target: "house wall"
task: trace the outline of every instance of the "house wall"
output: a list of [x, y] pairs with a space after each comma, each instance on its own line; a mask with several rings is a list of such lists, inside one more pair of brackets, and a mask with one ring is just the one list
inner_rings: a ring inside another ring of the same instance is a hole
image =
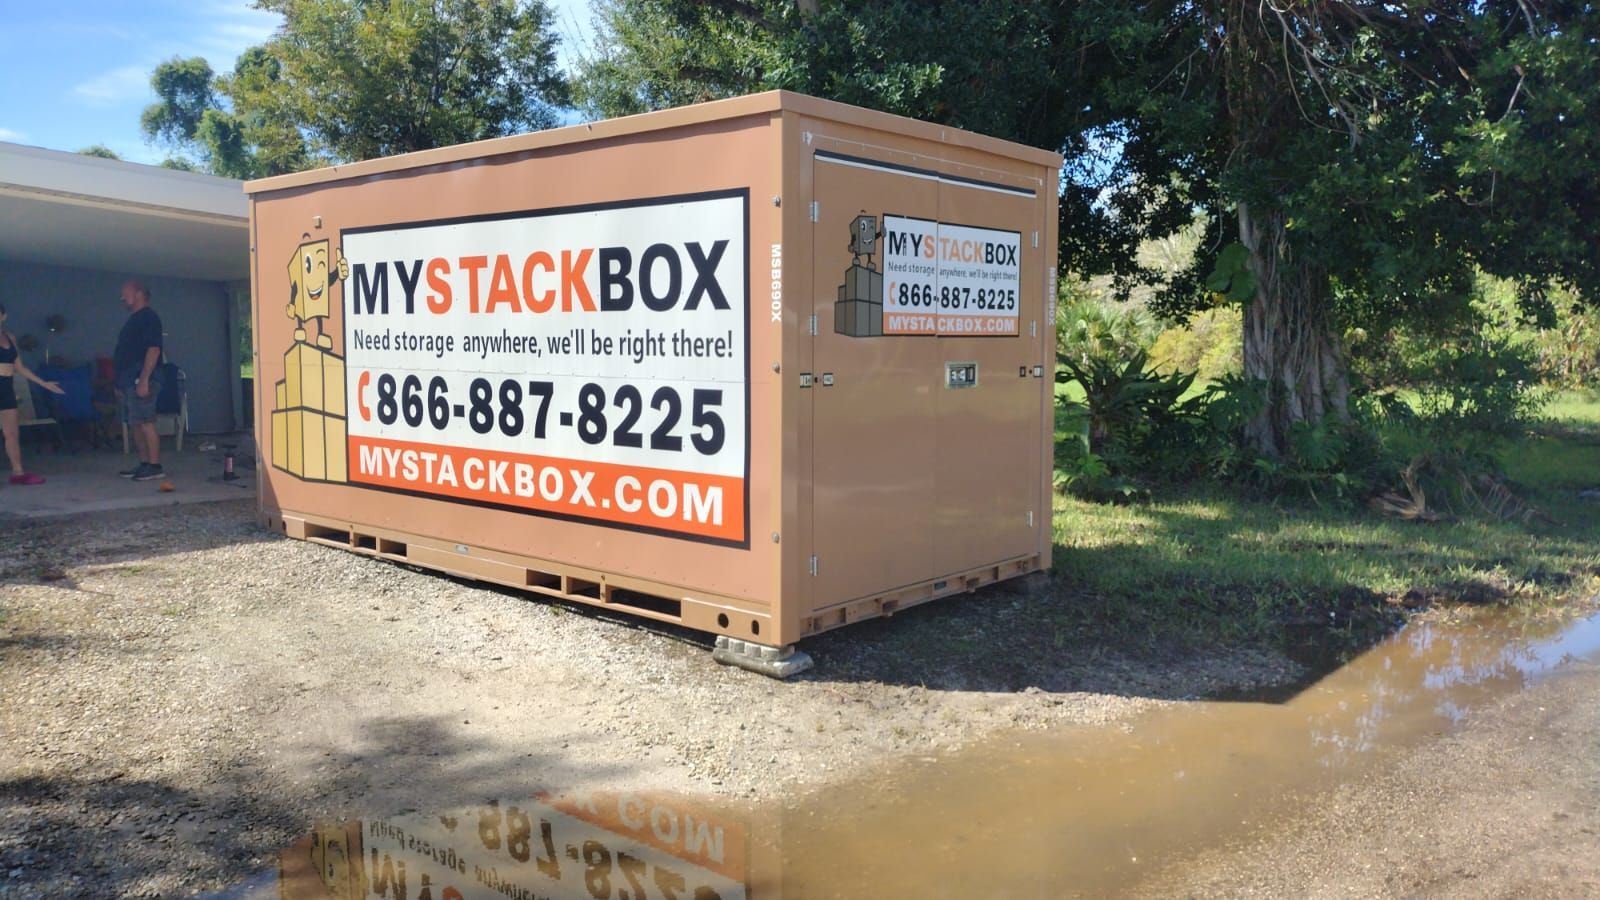
[[[129, 274], [25, 263], [0, 261], [0, 301], [8, 308], [7, 330], [18, 336], [31, 334], [41, 342], [41, 347], [25, 357], [31, 366], [43, 365], [46, 343], [52, 358], [58, 355], [74, 366], [90, 362], [98, 355], [111, 356], [126, 313], [119, 299], [120, 286]], [[230, 321], [230, 296], [224, 283], [197, 280], [139, 276], [150, 289], [152, 306], [162, 318], [167, 359], [183, 368], [187, 376], [191, 430], [200, 433], [229, 431], [236, 427], [238, 395], [237, 343]], [[49, 336], [44, 320], [54, 313], [66, 318], [68, 326], [60, 336]]]

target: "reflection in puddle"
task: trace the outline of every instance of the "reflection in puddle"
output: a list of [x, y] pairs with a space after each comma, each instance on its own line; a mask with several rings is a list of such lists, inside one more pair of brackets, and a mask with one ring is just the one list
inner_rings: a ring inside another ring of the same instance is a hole
[[1250, 838], [1316, 794], [1378, 774], [1395, 755], [1459, 724], [1466, 716], [1577, 659], [1600, 659], [1600, 615], [1569, 624], [1486, 617], [1466, 625], [1416, 624], [1282, 703], [1206, 702], [1165, 707], [1120, 728], [1082, 728], [989, 744], [947, 759], [907, 761], [871, 780], [826, 788], [787, 808], [740, 810], [678, 799], [623, 793], [565, 797], [543, 793], [443, 815], [407, 815], [321, 826], [282, 855], [278, 878], [253, 886], [283, 898], [644, 898], [726, 900], [736, 898], [1053, 896], [1128, 892], [1161, 865], [1210, 847]]
[[733, 900], [746, 897], [750, 874], [746, 856], [748, 833], [743, 821], [680, 800], [625, 793], [596, 793], [567, 797], [541, 793], [523, 799], [500, 801], [444, 814], [395, 816], [321, 825], [280, 855], [276, 883], [254, 885], [242, 894], [310, 900], [356, 900], [367, 897], [400, 900], [466, 900], [470, 898], [674, 898], [678, 900]]

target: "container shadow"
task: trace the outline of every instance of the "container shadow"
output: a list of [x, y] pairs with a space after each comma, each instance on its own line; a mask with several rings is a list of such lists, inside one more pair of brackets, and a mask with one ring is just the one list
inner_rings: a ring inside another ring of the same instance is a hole
[[[321, 823], [422, 811], [430, 813], [529, 796], [534, 789], [561, 786], [538, 783], [540, 769], [558, 764], [571, 777], [575, 765], [559, 746], [526, 751], [513, 759], [486, 749], [435, 718], [421, 717], [383, 722], [362, 746], [337, 753], [306, 747], [316, 762], [288, 770], [279, 762], [244, 757], [209, 761], [204, 774], [135, 778], [116, 771], [5, 778], [0, 788], [0, 895], [21, 897], [170, 896], [222, 890], [277, 870], [280, 855]], [[579, 770], [581, 779], [611, 779], [625, 774], [621, 767], [589, 757]]]

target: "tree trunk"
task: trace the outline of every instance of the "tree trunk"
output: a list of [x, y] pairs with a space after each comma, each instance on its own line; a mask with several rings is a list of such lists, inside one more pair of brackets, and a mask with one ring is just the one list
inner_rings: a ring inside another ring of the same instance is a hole
[[1242, 202], [1238, 209], [1240, 240], [1249, 253], [1249, 265], [1257, 280], [1256, 295], [1243, 312], [1243, 361], [1245, 377], [1265, 382], [1268, 391], [1266, 407], [1246, 428], [1245, 442], [1258, 453], [1275, 459], [1286, 449], [1291, 425], [1301, 422], [1319, 422], [1330, 415], [1342, 422], [1348, 420], [1348, 378], [1344, 348], [1333, 328], [1328, 275], [1321, 268], [1296, 257], [1288, 240], [1284, 214], [1280, 210], [1253, 211]]

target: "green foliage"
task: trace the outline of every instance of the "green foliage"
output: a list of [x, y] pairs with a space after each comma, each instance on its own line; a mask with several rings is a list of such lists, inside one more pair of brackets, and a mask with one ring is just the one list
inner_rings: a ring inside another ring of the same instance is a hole
[[[1080, 360], [1066, 355], [1058, 356], [1057, 382], [1077, 384], [1083, 395], [1081, 402], [1058, 396], [1070, 420], [1082, 420], [1077, 440], [1082, 450], [1071, 447], [1058, 448], [1057, 464], [1069, 480], [1078, 473], [1111, 480], [1122, 496], [1133, 496], [1122, 484], [1180, 481], [1207, 475], [1234, 479], [1255, 460], [1238, 448], [1237, 435], [1264, 404], [1265, 390], [1261, 384], [1229, 375], [1202, 390], [1196, 390], [1193, 372], [1160, 373], [1151, 367], [1146, 352], [1138, 349], [1126, 356], [1099, 356]], [[1106, 467], [1103, 473], [1083, 467], [1092, 461]], [[1060, 443], [1073, 444], [1073, 437]]]
[[1250, 267], [1248, 251], [1242, 243], [1235, 242], [1225, 245], [1217, 255], [1213, 268], [1203, 281], [1207, 290], [1235, 304], [1247, 302], [1255, 296], [1258, 285], [1256, 276]]
[[1537, 346], [1537, 331], [1491, 302], [1481, 301], [1455, 320], [1392, 329], [1377, 341], [1367, 338], [1356, 358], [1355, 376], [1369, 387], [1368, 417], [1379, 426], [1399, 416], [1396, 439], [1402, 446], [1412, 441], [1417, 449], [1444, 444], [1486, 456], [1530, 427], [1547, 393], [1541, 383]]
[[1099, 355], [1081, 359], [1066, 355], [1058, 356], [1057, 382], [1074, 381], [1083, 389], [1086, 415], [1089, 452], [1114, 458], [1126, 456], [1135, 451], [1193, 384], [1193, 374], [1162, 375], [1149, 369], [1146, 351], [1136, 350], [1127, 356]]
[[594, 118], [615, 117], [789, 86], [785, 75], [793, 68], [788, 59], [797, 52], [792, 42], [800, 27], [793, 3], [750, 3], [699, 5], [665, 0], [599, 0], [593, 5], [597, 38], [593, 51], [578, 62], [573, 95], [578, 107]]
[[1048, 147], [1079, 140], [1062, 122], [1076, 69], [1062, 66], [1057, 33], [1059, 18], [1048, 6], [1022, 0], [934, 0], [930, 2], [819, 0], [812, 13], [793, 0], [604, 0], [596, 5], [597, 48], [578, 64], [575, 94], [580, 107], [592, 117], [614, 116], [772, 89], [788, 89]]
[[350, 161], [450, 145], [552, 126], [558, 121], [556, 108], [567, 101], [567, 84], [556, 67], [553, 13], [542, 0], [389, 0], [380, 4], [339, 0], [258, 0], [258, 7], [283, 14], [284, 27], [265, 47], [278, 68], [271, 78], [235, 79], [226, 88], [240, 116], [260, 111], [268, 118], [293, 123], [306, 135], [313, 150], [337, 160]]
[[1109, 504], [1084, 500], [1065, 492], [1056, 498], [1054, 578], [1076, 598], [1061, 608], [1059, 627], [1079, 629], [1091, 640], [1108, 635], [1183, 637], [1206, 643], [1230, 637], [1273, 640], [1283, 636], [1284, 622], [1318, 613], [1326, 626], [1331, 608], [1348, 609], [1339, 599], [1353, 596], [1378, 607], [1418, 598], [1489, 594], [1520, 603], [1544, 604], [1591, 596], [1600, 588], [1600, 506], [1577, 495], [1600, 468], [1600, 402], [1570, 393], [1561, 399], [1564, 427], [1517, 438], [1506, 455], [1507, 476], [1527, 498], [1561, 524], [1479, 516], [1427, 528], [1332, 502], [1314, 506], [1284, 502], [1280, 497], [1207, 484], [1161, 485], [1141, 503]]
[[149, 138], [193, 151], [213, 173], [240, 178], [263, 177], [333, 162], [350, 161], [433, 148], [554, 126], [569, 97], [568, 84], [556, 66], [554, 16], [544, 0], [388, 0], [379, 3], [344, 0], [258, 0], [257, 7], [282, 14], [285, 23], [273, 38], [242, 53], [232, 73], [215, 79], [202, 59], [171, 60], [158, 66], [151, 80], [162, 100], [147, 109], [141, 123]]
[[1124, 359], [1149, 348], [1159, 332], [1159, 324], [1146, 310], [1099, 299], [1080, 282], [1069, 282], [1063, 288], [1056, 315], [1057, 354], [1084, 363], [1098, 358]]
[[230, 99], [232, 110], [210, 109], [203, 116], [197, 130], [197, 140], [204, 148], [211, 169], [215, 174], [244, 179], [274, 175], [305, 169], [325, 161], [312, 152], [290, 104], [291, 92], [281, 83], [282, 66], [271, 44], [250, 48], [241, 54], [232, 73], [218, 80], [218, 91]]
[[1541, 331], [1536, 342], [1541, 377], [1549, 384], [1566, 388], [1592, 387], [1600, 384], [1600, 314], [1568, 293], [1554, 300], [1555, 320], [1553, 327]]
[[1120, 8], [1098, 3], [1072, 4], [1068, 13], [1083, 44], [1108, 50], [1077, 123], [1119, 143], [1115, 166], [1070, 166], [1066, 200], [1075, 218], [1097, 219], [1097, 227], [1065, 236], [1063, 264], [1085, 271], [1115, 270], [1124, 288], [1148, 276], [1135, 257], [1138, 242], [1183, 226], [1197, 208], [1210, 223], [1194, 268], [1165, 282], [1162, 311], [1206, 309], [1241, 262], [1226, 221], [1238, 204], [1285, 213], [1293, 256], [1340, 287], [1343, 320], [1377, 328], [1463, 303], [1474, 264], [1522, 280], [1555, 276], [1593, 290], [1600, 285], [1575, 212], [1595, 210], [1600, 128], [1575, 124], [1593, 113], [1600, 88], [1600, 56], [1592, 52], [1597, 20], [1588, 4], [1433, 3], [1395, 6], [1374, 17], [1344, 2], [1316, 2], [1275, 11], [1249, 4], [1161, 3]]
[[1058, 442], [1056, 487], [1086, 499], [1127, 500], [1148, 495], [1147, 485], [1185, 483], [1202, 478], [1234, 483], [1256, 491], [1304, 497], [1316, 502], [1351, 503], [1386, 485], [1400, 466], [1362, 423], [1308, 422], [1294, 425], [1285, 452], [1276, 458], [1261, 457], [1238, 439], [1241, 432], [1267, 405], [1268, 385], [1229, 373], [1196, 391], [1194, 372], [1152, 370], [1145, 352], [1137, 350], [1127, 357], [1058, 358], [1057, 381], [1079, 385], [1084, 400], [1057, 399], [1067, 409], [1068, 437]]
[[164, 168], [179, 171], [198, 171], [198, 167], [189, 159], [182, 157], [168, 157], [162, 161], [159, 165]]
[[[1292, 369], [1300, 357], [1272, 349], [1283, 336], [1328, 350], [1313, 371], [1339, 373], [1344, 363], [1336, 335], [1357, 328], [1380, 335], [1397, 326], [1458, 317], [1471, 305], [1473, 276], [1479, 268], [1511, 279], [1530, 296], [1552, 283], [1564, 283], [1591, 302], [1600, 296], [1600, 272], [1590, 230], [1600, 199], [1600, 19], [1590, 3], [1440, 3], [1371, 5], [1323, 2], [1271, 6], [1232, 3], [1076, 4], [1064, 5], [1089, 83], [1073, 124], [1115, 152], [1069, 160], [1062, 206], [1062, 264], [1076, 271], [1115, 273], [1119, 293], [1156, 282], [1155, 312], [1177, 318], [1247, 297], [1245, 334], [1261, 341], [1255, 370], [1286, 386], [1256, 437], [1265, 449], [1287, 448], [1289, 421], [1324, 406], [1290, 394], [1310, 380]], [[1136, 253], [1151, 237], [1185, 228], [1198, 210], [1206, 225], [1192, 266], [1170, 275], [1154, 271]], [[1252, 257], [1234, 243], [1242, 235], [1257, 243]]]
[[77, 152], [82, 155], [100, 158], [117, 160], [121, 158], [118, 154], [103, 144], [95, 144], [81, 149]]
[[[1592, 300], [1600, 291], [1589, 223], [1600, 219], [1600, 55], [1593, 52], [1600, 24], [1590, 3], [1446, 2], [1375, 7], [1338, 0], [1270, 7], [1247, 3], [931, 2], [821, 0], [811, 14], [792, 0], [608, 0], [602, 7], [599, 50], [579, 68], [579, 98], [590, 115], [612, 115], [772, 88], [788, 88], [1061, 150], [1068, 156], [1060, 208], [1063, 271], [1110, 274], [1118, 296], [1154, 283], [1153, 312], [1177, 319], [1227, 303], [1269, 320], [1241, 333], [1319, 352], [1312, 371], [1332, 373], [1329, 389], [1310, 404], [1291, 387], [1269, 396], [1271, 435], [1251, 430], [1268, 451], [1292, 439], [1279, 427], [1315, 408], [1343, 414], [1341, 333], [1358, 327], [1379, 335], [1400, 324], [1457, 316], [1471, 301], [1472, 274], [1479, 267], [1514, 279], [1527, 293], [1556, 280]], [[1257, 371], [1284, 385], [1307, 385], [1292, 350], [1256, 356]], [[1143, 252], [1153, 240], [1192, 235], [1195, 252], [1179, 266], [1159, 265]]]
[[[281, 66], [270, 45], [248, 48], [238, 59], [233, 73], [216, 78], [203, 58], [169, 60], [156, 68], [151, 80], [162, 100], [146, 109], [141, 124], [149, 140], [192, 152], [208, 172], [227, 177], [247, 179], [301, 170], [321, 162], [310, 153], [305, 135], [283, 100], [285, 93], [279, 83]], [[189, 162], [184, 156], [171, 159], [176, 164]]]
[[1221, 307], [1194, 315], [1187, 323], [1163, 330], [1151, 346], [1151, 358], [1161, 371], [1194, 371], [1199, 382], [1210, 383], [1229, 375], [1238, 375], [1242, 369], [1242, 317], [1238, 309], [1233, 307]]
[[1148, 492], [1140, 489], [1129, 479], [1113, 474], [1105, 461], [1089, 450], [1082, 439], [1074, 439], [1058, 443], [1055, 456], [1054, 486], [1059, 491], [1087, 500], [1106, 503], [1131, 501], [1148, 497]]
[[160, 99], [146, 108], [141, 117], [141, 129], [149, 139], [174, 148], [185, 147], [193, 142], [201, 119], [205, 112], [216, 107], [214, 72], [203, 57], [182, 58], [174, 57], [157, 65], [151, 76], [151, 86]]

